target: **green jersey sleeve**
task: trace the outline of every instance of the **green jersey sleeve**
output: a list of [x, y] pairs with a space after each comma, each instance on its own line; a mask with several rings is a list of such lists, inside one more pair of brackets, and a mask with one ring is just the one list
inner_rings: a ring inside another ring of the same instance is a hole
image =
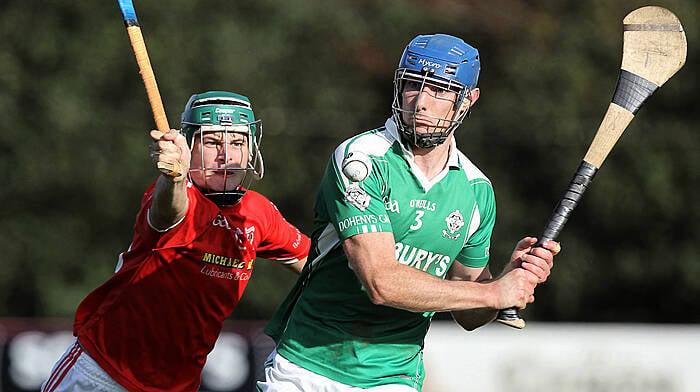
[[372, 167], [370, 173], [363, 181], [353, 182], [344, 175], [341, 168], [343, 160], [348, 152], [347, 144], [343, 144], [337, 148], [328, 165], [320, 186], [319, 198], [317, 202], [326, 213], [326, 217], [335, 228], [341, 241], [354, 235], [371, 232], [391, 232], [392, 228], [386, 209], [384, 200], [387, 186], [382, 174], [381, 162], [370, 156]]
[[479, 179], [471, 182], [471, 187], [476, 196], [476, 201], [474, 215], [474, 219], [478, 219], [474, 225], [475, 231], [468, 238], [463, 248], [456, 258], [457, 261], [466, 266], [476, 268], [485, 266], [488, 262], [491, 237], [495, 222], [496, 213], [495, 196], [491, 183], [487, 180], [483, 179]]

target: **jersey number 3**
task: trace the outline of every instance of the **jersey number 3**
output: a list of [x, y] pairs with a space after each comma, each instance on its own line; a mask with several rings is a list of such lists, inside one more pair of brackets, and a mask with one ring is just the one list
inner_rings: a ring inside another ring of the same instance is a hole
[[417, 210], [416, 213], [415, 221], [414, 222], [410, 227], [411, 230], [416, 230], [420, 228], [421, 228], [423, 223], [421, 219], [423, 216], [425, 212], [421, 210]]

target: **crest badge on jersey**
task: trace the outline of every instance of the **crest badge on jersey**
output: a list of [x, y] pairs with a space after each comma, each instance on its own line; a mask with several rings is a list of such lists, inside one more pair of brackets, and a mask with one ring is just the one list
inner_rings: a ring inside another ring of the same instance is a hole
[[254, 244], [254, 234], [256, 229], [255, 226], [245, 227], [245, 234], [247, 239], [250, 244]]
[[344, 198], [348, 203], [357, 208], [361, 211], [363, 211], [369, 206], [370, 200], [370, 196], [366, 192], [366, 191], [356, 184], [351, 184], [346, 188]]
[[243, 251], [247, 249], [246, 246], [246, 239], [247, 241], [246, 235], [239, 227], [235, 227], [233, 231], [235, 242], [236, 243], [239, 250]]
[[445, 219], [447, 226], [448, 230], [442, 229], [443, 237], [452, 239], [456, 239], [460, 237], [460, 233], [458, 232], [464, 225], [464, 220], [462, 215], [458, 209], [448, 215]]

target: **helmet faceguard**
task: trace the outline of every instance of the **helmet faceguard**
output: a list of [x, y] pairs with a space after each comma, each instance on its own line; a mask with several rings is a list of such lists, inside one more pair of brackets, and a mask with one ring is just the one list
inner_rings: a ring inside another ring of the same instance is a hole
[[[188, 102], [182, 115], [181, 132], [185, 137], [192, 152], [197, 140], [201, 154], [192, 158], [200, 160], [198, 166], [190, 169], [189, 178], [205, 195], [220, 205], [234, 205], [247, 190], [254, 179], [261, 179], [264, 174], [264, 166], [260, 148], [262, 136], [262, 125], [260, 119], [256, 121], [249, 98], [238, 94], [220, 91], [211, 91], [192, 95]], [[247, 147], [245, 164], [230, 164], [230, 146], [240, 142], [241, 138], [235, 134], [244, 135]], [[208, 167], [203, 153], [204, 148], [217, 148], [223, 163]]]
[[[421, 35], [413, 39], [405, 49], [394, 76], [394, 98], [392, 106], [393, 119], [404, 139], [416, 147], [429, 148], [442, 144], [447, 138], [462, 122], [470, 110], [461, 110], [463, 104], [472, 89], [476, 87], [480, 69], [479, 52], [459, 38], [443, 34]], [[419, 87], [419, 94], [424, 94], [424, 86], [431, 86], [439, 90], [453, 91], [456, 95], [454, 118], [445, 118], [429, 116], [423, 113], [417, 113], [417, 108], [403, 108], [402, 97], [405, 87], [409, 82]], [[434, 132], [420, 133], [416, 131], [416, 116], [424, 116], [438, 121]], [[411, 113], [412, 123], [406, 123], [403, 118], [403, 113]]]

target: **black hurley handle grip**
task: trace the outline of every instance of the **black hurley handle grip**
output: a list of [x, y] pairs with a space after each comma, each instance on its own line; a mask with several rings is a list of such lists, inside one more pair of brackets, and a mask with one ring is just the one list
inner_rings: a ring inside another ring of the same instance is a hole
[[[541, 236], [533, 247], [542, 247], [543, 241], [555, 240], [558, 236], [566, 223], [569, 217], [580, 201], [583, 195], [590, 184], [598, 169], [593, 165], [583, 160], [569, 184], [567, 189], [559, 201], [550, 218]], [[521, 329], [525, 327], [525, 321], [520, 316], [517, 308], [514, 307], [506, 309], [500, 310], [497, 317], [497, 321], [515, 328]]]

